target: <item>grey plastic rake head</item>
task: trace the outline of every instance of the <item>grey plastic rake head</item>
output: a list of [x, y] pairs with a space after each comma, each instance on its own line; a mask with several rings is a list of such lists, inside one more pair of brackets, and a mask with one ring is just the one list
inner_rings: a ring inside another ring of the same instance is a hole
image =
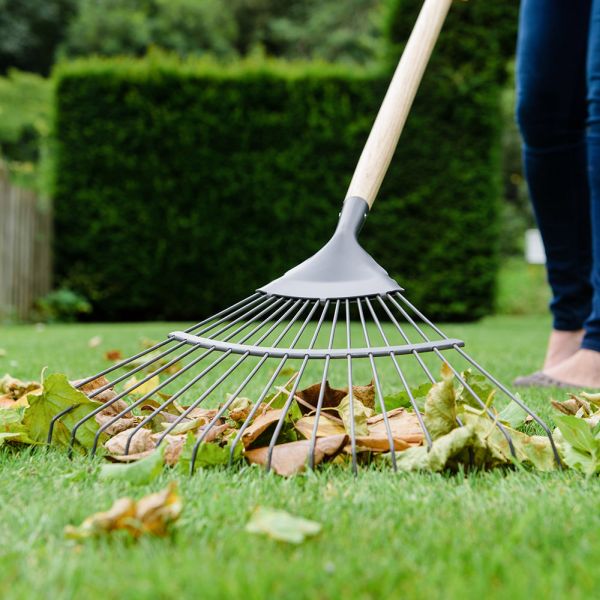
[[[314, 423], [309, 441], [308, 466], [316, 466], [318, 424], [325, 411], [325, 391], [329, 379], [346, 385], [349, 398], [349, 445], [353, 470], [357, 472], [359, 452], [352, 397], [354, 384], [373, 381], [377, 406], [382, 414], [388, 451], [396, 448], [385, 399], [390, 392], [405, 391], [421, 430], [424, 443], [431, 449], [432, 439], [412, 390], [423, 378], [433, 384], [440, 365], [446, 365], [481, 410], [486, 412], [505, 439], [513, 456], [517, 458], [511, 435], [463, 374], [456, 362], [475, 370], [511, 401], [519, 405], [541, 427], [549, 439], [558, 465], [560, 461], [549, 427], [516, 396], [463, 350], [464, 341], [448, 337], [403, 296], [402, 289], [360, 246], [356, 237], [372, 204], [391, 159], [419, 83], [452, 0], [426, 0], [397, 69], [359, 161], [334, 236], [317, 254], [244, 300], [182, 332], [172, 332], [167, 339], [78, 383], [80, 389], [106, 375], [111, 378], [87, 395], [106, 401], [69, 428], [72, 447], [86, 423], [103, 413], [102, 422], [95, 436], [92, 453], [98, 452], [105, 431], [122, 431], [126, 438], [124, 455], [132, 453], [137, 435], [151, 428], [158, 446], [168, 441], [168, 436], [184, 429], [200, 408], [211, 405], [217, 407], [195, 437], [190, 468], [193, 473], [202, 444], [209, 441], [236, 400], [244, 395], [254, 400], [251, 409], [228, 446], [230, 463], [237, 457], [236, 452], [255, 417], [266, 406], [279, 378], [291, 369], [296, 373], [289, 388], [284, 387], [284, 401], [268, 443], [266, 470], [272, 467], [274, 451], [301, 386], [317, 381], [321, 384], [314, 408]], [[66, 419], [73, 407], [54, 416], [47, 439], [50, 443], [57, 425]], [[391, 452], [391, 464], [396, 470], [396, 456]], [[122, 401], [133, 396], [135, 400], [127, 404]]]

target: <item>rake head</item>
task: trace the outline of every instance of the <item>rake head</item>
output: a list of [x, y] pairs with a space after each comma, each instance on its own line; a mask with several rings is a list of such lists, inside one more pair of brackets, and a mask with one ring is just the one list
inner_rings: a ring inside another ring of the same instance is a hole
[[[355, 473], [365, 448], [377, 452], [390, 452], [391, 466], [396, 469], [396, 451], [407, 447], [406, 436], [399, 441], [395, 427], [396, 412], [387, 409], [390, 394], [403, 393], [411, 407], [414, 430], [408, 444], [432, 445], [432, 437], [414, 392], [416, 384], [436, 382], [435, 374], [443, 364], [471, 398], [471, 403], [489, 416], [516, 458], [511, 434], [481, 395], [480, 387], [470, 382], [463, 369], [471, 369], [528, 414], [547, 434], [557, 463], [561, 464], [549, 427], [513, 393], [464, 351], [464, 341], [450, 338], [404, 297], [402, 290], [358, 244], [356, 237], [369, 207], [360, 198], [349, 198], [345, 203], [336, 232], [328, 244], [312, 258], [244, 300], [183, 331], [172, 332], [167, 339], [76, 384], [82, 390], [103, 403], [79, 420], [71, 429], [71, 445], [76, 444], [80, 430], [92, 419], [101, 425], [95, 435], [92, 454], [102, 447], [106, 434], [119, 437], [121, 459], [140, 456], [140, 440], [152, 439], [152, 446], [171, 445], [177, 437], [182, 445], [184, 432], [192, 442], [190, 472], [196, 468], [200, 449], [218, 439], [235, 409], [238, 424], [220, 444], [228, 450], [231, 465], [245, 449], [247, 459], [276, 470], [282, 440], [294, 443], [310, 468], [340, 453], [349, 456]], [[355, 397], [363, 393], [364, 385], [369, 384], [378, 414], [369, 418], [369, 435], [357, 430]], [[288, 441], [291, 415], [303, 419], [303, 441]], [[335, 402], [346, 397], [347, 419], [343, 421], [334, 410]], [[55, 426], [72, 410], [67, 409], [54, 417], [48, 434], [51, 442]], [[329, 381], [344, 387], [338, 391], [330, 387]]]

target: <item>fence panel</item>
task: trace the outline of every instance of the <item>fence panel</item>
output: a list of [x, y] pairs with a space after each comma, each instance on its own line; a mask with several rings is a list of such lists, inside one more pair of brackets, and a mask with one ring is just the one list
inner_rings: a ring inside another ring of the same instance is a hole
[[4, 169], [0, 164], [0, 318], [27, 319], [30, 315], [35, 299], [50, 291], [52, 270], [51, 252], [52, 242], [52, 218], [51, 203], [40, 199], [34, 191], [17, 187], [11, 184]]

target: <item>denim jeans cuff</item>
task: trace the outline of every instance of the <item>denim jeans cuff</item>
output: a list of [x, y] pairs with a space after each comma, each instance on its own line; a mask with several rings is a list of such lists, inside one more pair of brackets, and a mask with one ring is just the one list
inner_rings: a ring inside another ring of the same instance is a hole
[[586, 335], [583, 340], [581, 346], [583, 349], [587, 349], [595, 351], [600, 352], [600, 338], [593, 337], [589, 337]]

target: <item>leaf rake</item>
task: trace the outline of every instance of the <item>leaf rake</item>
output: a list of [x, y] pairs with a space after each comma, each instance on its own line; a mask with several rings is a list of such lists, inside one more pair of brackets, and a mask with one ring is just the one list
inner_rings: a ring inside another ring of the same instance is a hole
[[[297, 443], [310, 468], [344, 448], [356, 473], [362, 453], [355, 412], [361, 405], [355, 401], [357, 378], [371, 382], [384, 432], [384, 448], [390, 451], [391, 465], [395, 469], [397, 444], [384, 385], [405, 395], [422, 432], [424, 444], [431, 449], [433, 440], [410, 382], [417, 376], [435, 384], [434, 363], [444, 365], [469, 395], [473, 405], [488, 415], [507, 443], [513, 458], [517, 458], [512, 436], [469, 376], [453, 363], [457, 360], [517, 405], [546, 433], [557, 464], [561, 463], [549, 427], [511, 391], [465, 352], [463, 340], [448, 337], [403, 295], [403, 290], [359, 244], [356, 238], [373, 203], [390, 162], [426, 66], [452, 0], [426, 0], [392, 80], [354, 173], [333, 237], [320, 251], [282, 276], [236, 304], [183, 331], [172, 332], [168, 338], [76, 384], [103, 403], [77, 422], [70, 432], [72, 448], [80, 429], [89, 420], [104, 415], [90, 451], [97, 453], [107, 432], [124, 434], [123, 459], [135, 454], [138, 435], [152, 429], [156, 447], [202, 423], [191, 439], [190, 471], [195, 471], [202, 448], [212, 440], [245, 394], [257, 399], [248, 405], [225, 447], [233, 464], [258, 420], [271, 408], [269, 426], [262, 433], [262, 465], [271, 470], [281, 440], [289, 435], [289, 418], [299, 408], [311, 417], [308, 439]], [[329, 379], [337, 379], [346, 385], [348, 419], [345, 434], [327, 445], [319, 430], [324, 420], [340, 424], [328, 400]], [[320, 382], [312, 402], [303, 401], [301, 385], [309, 376]], [[47, 436], [50, 443], [56, 426], [72, 408], [67, 408], [53, 417]], [[215, 394], [222, 400], [231, 391], [219, 408], [205, 409], [205, 402]], [[378, 366], [390, 360], [394, 377], [381, 377]], [[237, 386], [233, 391], [226, 387], [234, 375]], [[114, 387], [122, 384], [125, 388], [117, 394]], [[290, 380], [281, 387], [281, 378]]]

